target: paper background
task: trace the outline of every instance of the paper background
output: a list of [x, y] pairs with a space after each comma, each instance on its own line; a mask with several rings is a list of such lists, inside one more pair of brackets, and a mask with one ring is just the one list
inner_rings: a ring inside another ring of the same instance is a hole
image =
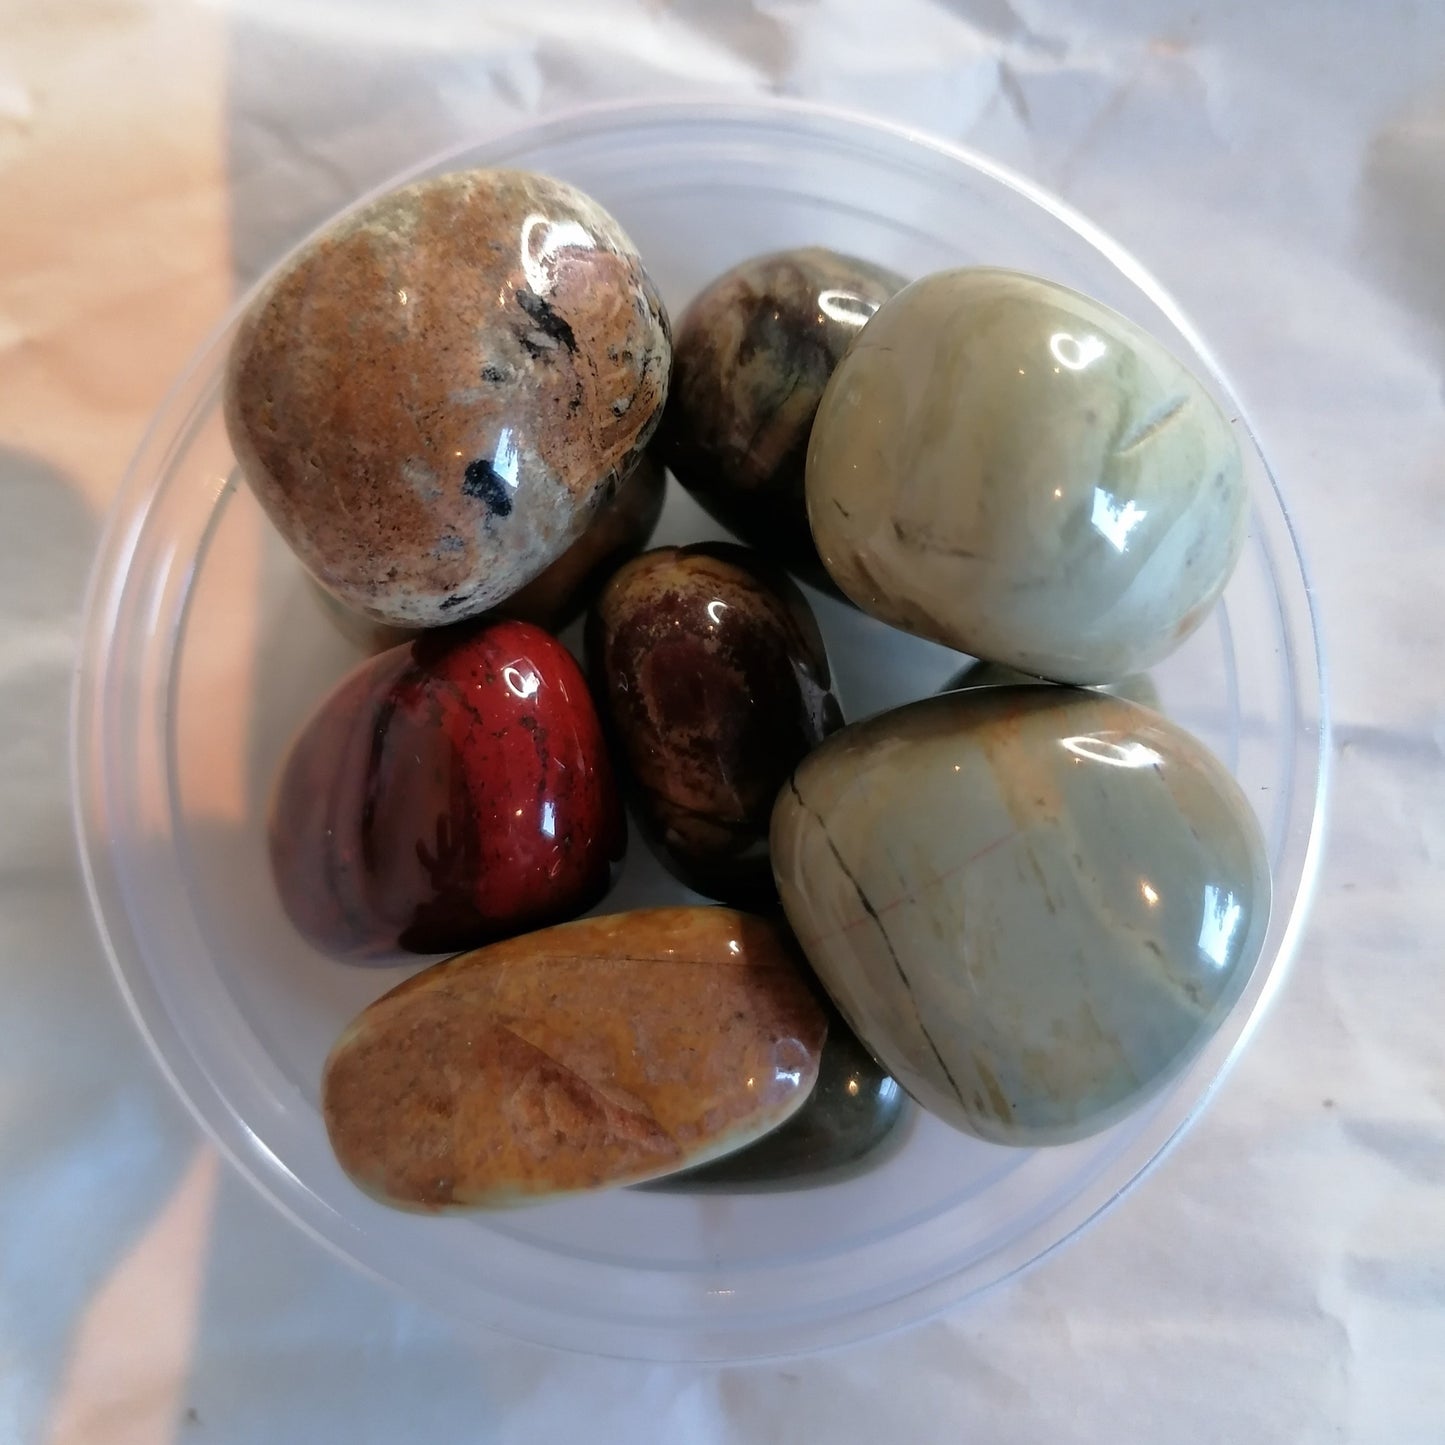
[[[1442, 1060], [1445, 819], [1445, 596], [1445, 7], [1426, 1], [900, 0], [786, 0], [480, 5], [453, 0], [341, 3], [0, 0], [0, 1331], [0, 1442], [588, 1440], [1373, 1441], [1445, 1441], [1445, 1064]], [[1285, 991], [1204, 1118], [1140, 1189], [1072, 1246], [981, 1301], [905, 1334], [821, 1358], [723, 1370], [620, 1365], [468, 1338], [339, 1266], [274, 1215], [212, 1153], [148, 1060], [107, 973], [78, 880], [67, 813], [66, 712], [81, 590], [104, 508], [164, 387], [234, 294], [287, 244], [358, 191], [435, 148], [588, 99], [763, 90], [822, 99], [907, 121], [980, 148], [1059, 192], [1134, 250], [1199, 321], [1244, 394], [1297, 518], [1325, 613], [1337, 747], [1330, 847], [1311, 922]]]

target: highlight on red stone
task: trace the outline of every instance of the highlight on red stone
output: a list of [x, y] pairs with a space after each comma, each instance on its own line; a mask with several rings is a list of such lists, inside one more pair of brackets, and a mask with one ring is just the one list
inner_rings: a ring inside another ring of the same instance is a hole
[[430, 633], [369, 660], [341, 682], [307, 723], [287, 756], [274, 793], [269, 826], [270, 859], [277, 888], [288, 916], [306, 939], [330, 954], [357, 959], [402, 950], [428, 954], [471, 947], [574, 917], [604, 897], [625, 847], [625, 823], [595, 708], [580, 670], [561, 642], [528, 623], [504, 620], [456, 632]]

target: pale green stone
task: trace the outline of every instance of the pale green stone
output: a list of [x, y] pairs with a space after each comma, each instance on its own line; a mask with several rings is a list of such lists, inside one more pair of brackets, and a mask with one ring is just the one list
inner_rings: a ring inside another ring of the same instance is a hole
[[821, 558], [839, 587], [866, 611], [900, 628], [1031, 674], [1067, 682], [1105, 682], [1145, 668], [1165, 656], [1203, 620], [1230, 576], [1244, 542], [1248, 502], [1240, 451], [1230, 422], [1190, 372], [1140, 328], [1101, 304], [1046, 280], [1002, 270], [971, 268], [924, 276], [884, 303], [857, 338], [829, 380], [812, 429], [806, 475], [809, 520]]
[[1111, 1125], [1178, 1074], [1211, 1036], [1243, 988], [1262, 946], [1271, 901], [1266, 855], [1254, 814], [1232, 777], [1196, 740], [1159, 715], [1102, 693], [1035, 685], [943, 694], [847, 727], [806, 758], [778, 799], [772, 825], [772, 860], [785, 911], [816, 973], [850, 1025], [887, 1070], [922, 1104], [962, 1130], [996, 1142], [1024, 1145], [1070, 1141]]

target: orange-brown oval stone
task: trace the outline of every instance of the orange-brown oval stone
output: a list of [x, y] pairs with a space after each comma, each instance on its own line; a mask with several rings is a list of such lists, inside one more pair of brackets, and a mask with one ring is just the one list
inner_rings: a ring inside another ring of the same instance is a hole
[[718, 1157], [761, 1137], [801, 1107], [816, 1080], [826, 1020], [786, 934], [762, 918], [722, 908], [657, 908], [582, 920], [495, 944], [430, 967], [370, 1005], [341, 1036], [325, 1066], [322, 1092], [326, 1126], [339, 1162], [356, 1183], [379, 1200], [402, 1208], [433, 1210], [505, 1206], [607, 1185], [638, 1182]]
[[629, 238], [607, 212], [573, 186], [526, 172], [482, 169], [430, 178], [388, 193], [324, 230], [281, 267], [242, 317], [228, 361], [225, 418], [237, 459], [260, 502], [307, 569], [343, 603], [385, 623], [420, 627], [458, 621], [490, 609], [538, 575], [582, 534], [594, 512], [630, 469], [655, 427], [665, 400], [672, 348], [667, 315]]

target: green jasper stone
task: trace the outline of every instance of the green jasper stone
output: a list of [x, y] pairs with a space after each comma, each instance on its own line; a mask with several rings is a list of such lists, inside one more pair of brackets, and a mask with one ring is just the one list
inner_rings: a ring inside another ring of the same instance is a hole
[[1099, 303], [1047, 280], [1002, 270], [969, 268], [922, 277], [883, 304], [836, 366], [819, 405], [810, 436], [805, 487], [810, 525], [820, 558], [839, 588], [865, 611], [904, 630], [1040, 677], [1074, 683], [1103, 683], [1143, 669], [1167, 655], [1200, 624], [1227, 582], [1245, 542], [1248, 498], [1240, 451], [1230, 422], [1197, 379], [1141, 328]]
[[1262, 947], [1271, 902], [1265, 846], [1249, 803], [1225, 769], [1198, 741], [1158, 714], [1101, 693], [1042, 685], [979, 689], [936, 696], [845, 728], [802, 761], [774, 808], [770, 855], [785, 912], [819, 979], [860, 1039], [910, 1094], [953, 1126], [990, 1141], [1029, 1146], [1076, 1140], [1109, 1126], [1156, 1092], [1196, 1057], [1243, 989]]

